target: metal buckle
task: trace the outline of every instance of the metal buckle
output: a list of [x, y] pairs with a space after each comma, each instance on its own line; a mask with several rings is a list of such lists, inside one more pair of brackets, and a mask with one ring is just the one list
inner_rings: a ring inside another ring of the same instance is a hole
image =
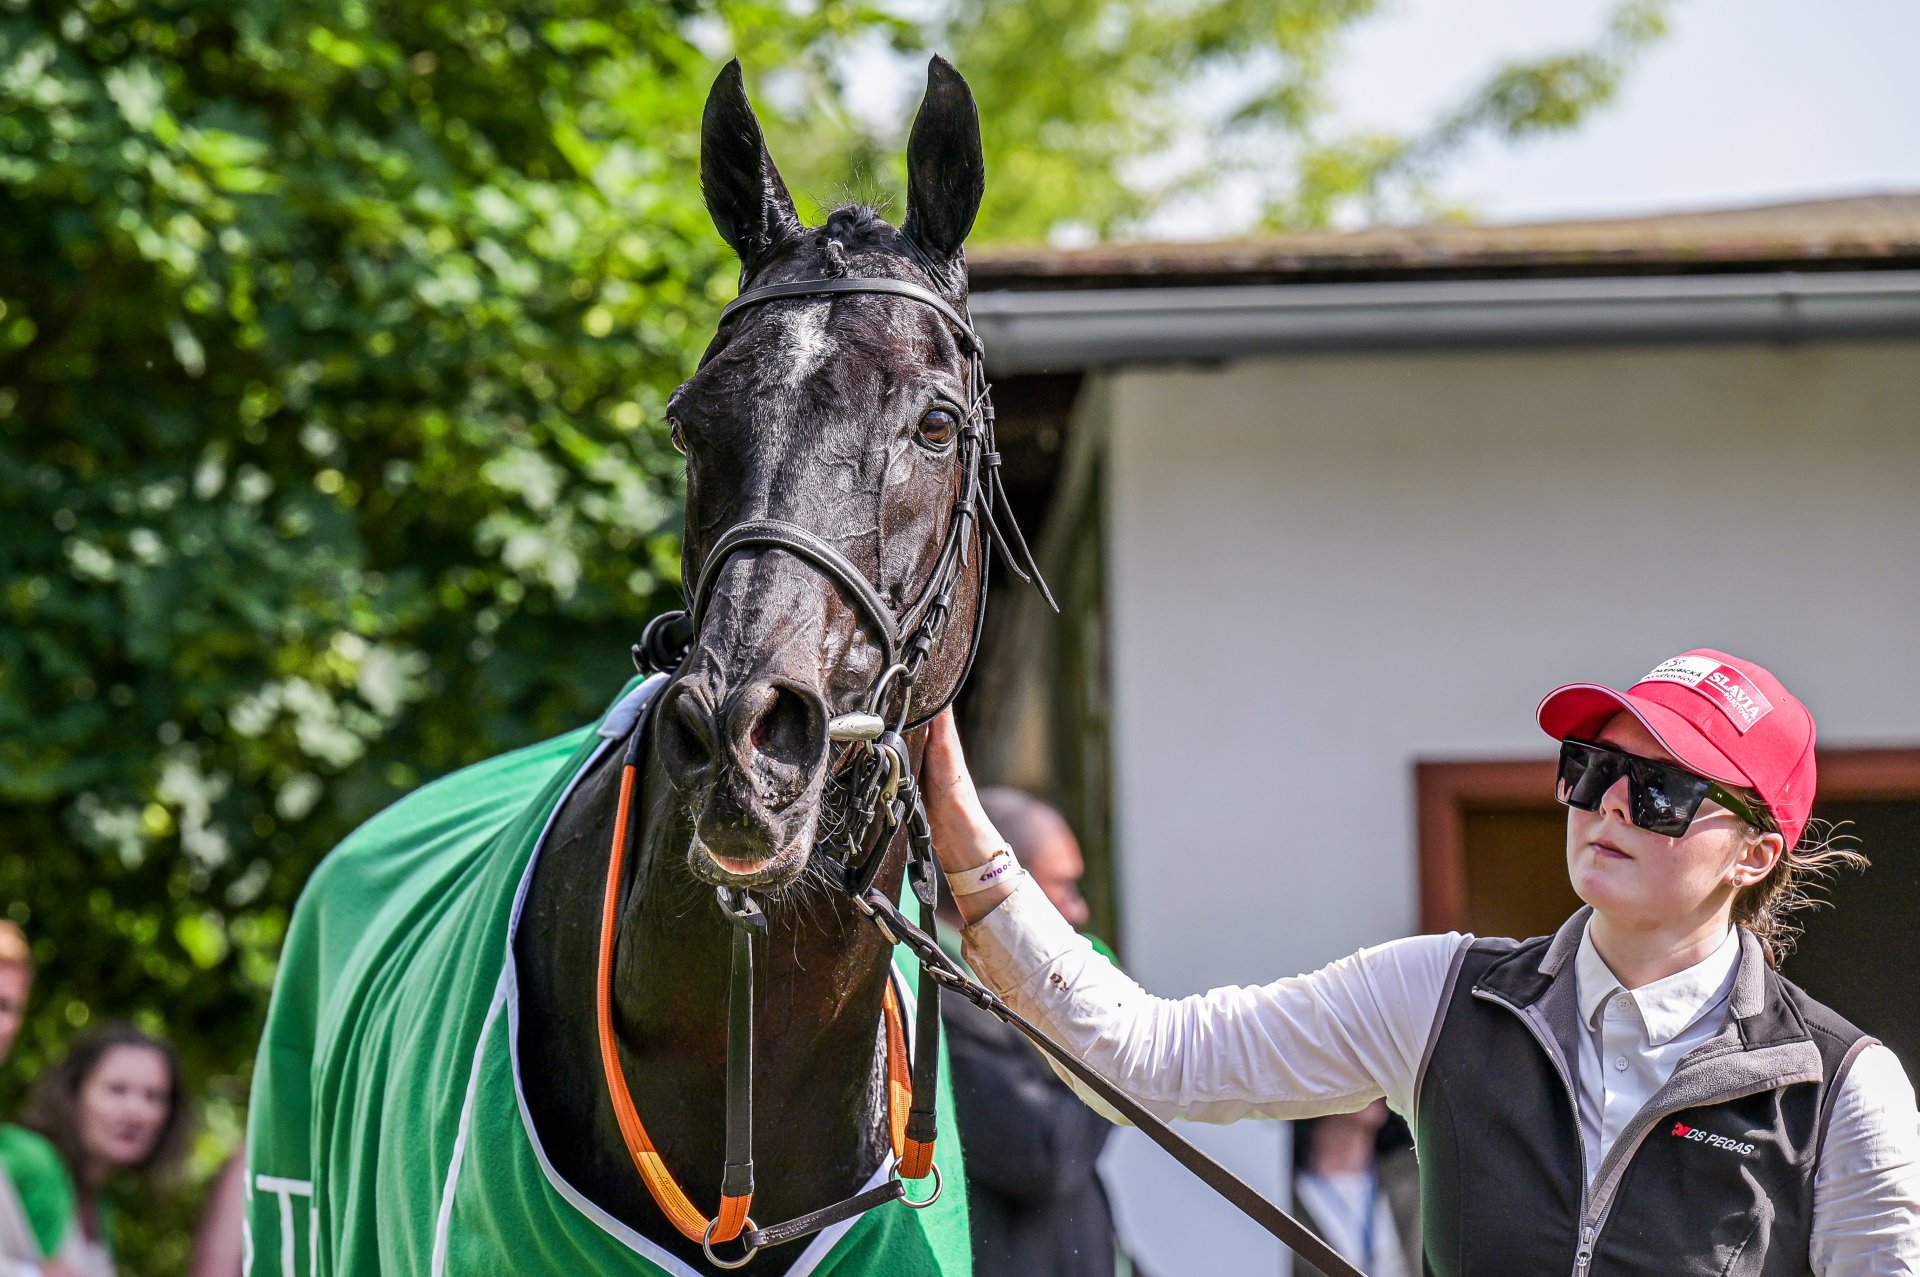
[[722, 885], [715, 885], [717, 901], [723, 914], [732, 924], [764, 935], [768, 928], [768, 922], [763, 909], [746, 889], [738, 890], [738, 904], [734, 901], [735, 889]]
[[879, 914], [862, 894], [854, 894], [849, 897], [854, 905], [871, 920], [891, 947], [901, 943], [891, 930], [885, 918]]
[[873, 746], [884, 755], [888, 768], [888, 777], [881, 790], [882, 801], [890, 807], [905, 781], [908, 767], [904, 752], [904, 743], [896, 731], [889, 731], [881, 736]]

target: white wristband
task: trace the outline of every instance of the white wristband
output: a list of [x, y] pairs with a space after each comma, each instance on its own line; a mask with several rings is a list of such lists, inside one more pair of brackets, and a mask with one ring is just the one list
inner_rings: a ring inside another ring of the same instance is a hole
[[980, 893], [1005, 882], [1010, 882], [1025, 872], [1007, 847], [1001, 847], [983, 864], [966, 870], [945, 874], [950, 893], [957, 898]]

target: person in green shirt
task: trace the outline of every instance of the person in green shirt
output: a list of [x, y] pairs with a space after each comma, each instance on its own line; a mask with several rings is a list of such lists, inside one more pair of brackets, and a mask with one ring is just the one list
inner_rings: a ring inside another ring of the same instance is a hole
[[[79, 1277], [113, 1277], [114, 1190], [131, 1177], [154, 1183], [170, 1181], [184, 1158], [191, 1127], [177, 1055], [171, 1045], [125, 1024], [108, 1022], [81, 1035], [61, 1061], [41, 1074], [29, 1095], [20, 1126], [6, 1129], [0, 1152], [14, 1178], [43, 1252], [65, 1268], [49, 1270], [49, 1277], [64, 1271]], [[64, 1171], [67, 1187], [61, 1194], [58, 1173]]]
[[[45, 1258], [59, 1244], [63, 1223], [71, 1214], [73, 1195], [70, 1179], [55, 1149], [43, 1137], [15, 1125], [0, 1126], [0, 1277], [72, 1277], [65, 1264]], [[22, 1023], [35, 971], [29, 941], [16, 923], [0, 919], [0, 1063], [7, 1059]]]

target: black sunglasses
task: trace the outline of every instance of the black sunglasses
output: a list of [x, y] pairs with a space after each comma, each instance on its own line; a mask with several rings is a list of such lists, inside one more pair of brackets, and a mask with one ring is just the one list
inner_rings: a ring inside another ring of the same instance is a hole
[[1679, 837], [1686, 832], [1704, 801], [1710, 798], [1753, 827], [1765, 830], [1772, 829], [1755, 807], [1716, 782], [1677, 765], [1633, 755], [1602, 744], [1569, 739], [1562, 742], [1556, 794], [1559, 802], [1586, 811], [1597, 810], [1605, 793], [1624, 776], [1629, 782], [1629, 813], [1632, 824], [1662, 836]]

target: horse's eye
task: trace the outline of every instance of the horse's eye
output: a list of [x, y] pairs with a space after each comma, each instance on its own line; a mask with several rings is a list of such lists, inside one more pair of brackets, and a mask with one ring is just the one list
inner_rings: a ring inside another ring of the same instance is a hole
[[670, 440], [674, 448], [684, 455], [687, 451], [683, 425], [677, 417], [669, 416], [667, 420], [670, 428]]
[[959, 420], [953, 412], [945, 408], [936, 407], [927, 411], [919, 423], [918, 432], [920, 440], [931, 447], [943, 448], [953, 440], [959, 430]]

